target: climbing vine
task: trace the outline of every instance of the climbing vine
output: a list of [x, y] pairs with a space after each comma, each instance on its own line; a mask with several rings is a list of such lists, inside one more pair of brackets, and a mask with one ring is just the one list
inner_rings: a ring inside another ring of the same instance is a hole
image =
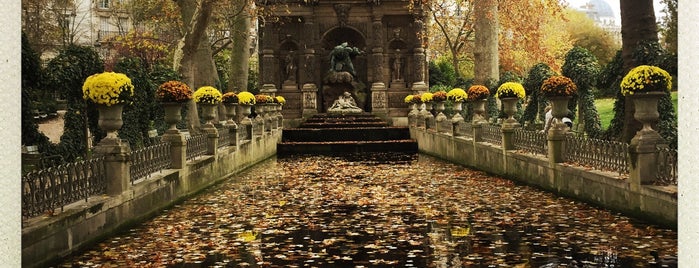
[[519, 122], [524, 125], [527, 122], [533, 123], [537, 117], [537, 113], [539, 116], [539, 120], [544, 122], [544, 108], [548, 102], [547, 99], [540, 95], [540, 89], [543, 81], [556, 74], [546, 63], [538, 63], [530, 69], [527, 78], [525, 78], [523, 85], [525, 88], [526, 93], [529, 98], [528, 104], [525, 109]]
[[[576, 46], [567, 53], [564, 64], [562, 68], [562, 74], [572, 80], [578, 88], [577, 102], [579, 102], [580, 112], [581, 117], [578, 121], [582, 124], [584, 133], [591, 137], [595, 138], [601, 136], [601, 125], [599, 115], [594, 104], [594, 97], [592, 90], [596, 84], [596, 79], [600, 72], [600, 69], [595, 56], [587, 50], [581, 47]], [[575, 103], [568, 107], [575, 114]]]

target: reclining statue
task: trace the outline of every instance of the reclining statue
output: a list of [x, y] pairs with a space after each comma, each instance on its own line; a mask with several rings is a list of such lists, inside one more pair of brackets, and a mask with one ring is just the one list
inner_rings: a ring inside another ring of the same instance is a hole
[[364, 111], [356, 105], [355, 101], [349, 92], [344, 92], [343, 95], [340, 95], [337, 100], [334, 101], [332, 106], [326, 111], [329, 113], [340, 113], [344, 114], [349, 113], [360, 113]]

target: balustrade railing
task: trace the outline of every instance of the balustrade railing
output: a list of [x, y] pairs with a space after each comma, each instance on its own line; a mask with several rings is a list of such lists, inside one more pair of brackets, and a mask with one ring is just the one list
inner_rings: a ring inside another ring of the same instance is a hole
[[484, 124], [482, 127], [482, 137], [483, 141], [488, 142], [495, 145], [502, 145], [502, 136], [501, 127], [493, 125], [488, 124]]
[[30, 172], [22, 176], [22, 217], [26, 219], [32, 217], [45, 213], [51, 213], [59, 207], [62, 211], [64, 206], [82, 199], [86, 199], [91, 196], [105, 193], [106, 189], [106, 181], [104, 161], [103, 157], [98, 157], [87, 160], [64, 164], [49, 168]]
[[585, 166], [590, 166], [600, 170], [614, 171], [620, 174], [629, 174], [629, 163], [627, 163], [627, 157], [629, 150], [629, 146], [627, 143], [579, 137], [572, 135], [567, 135], [565, 139], [566, 143], [563, 155], [564, 161], [574, 163]]
[[170, 148], [170, 144], [162, 142], [158, 144], [146, 147], [133, 151], [131, 155], [130, 179], [132, 184], [137, 180], [150, 176], [153, 173], [172, 167], [172, 160]]
[[207, 138], [206, 134], [199, 134], [191, 136], [186, 139], [187, 144], [186, 149], [186, 160], [191, 160], [196, 158], [205, 154], [207, 150]]
[[516, 149], [531, 153], [537, 154], [548, 155], [548, 143], [546, 134], [538, 131], [533, 131], [521, 129], [517, 129], [514, 133], [513, 138], [513, 143]]
[[232, 137], [231, 132], [229, 127], [221, 127], [223, 128], [218, 128], [218, 148], [229, 146], [231, 143]]
[[677, 185], [678, 176], [677, 165], [677, 155], [678, 153], [676, 149], [671, 149], [667, 147], [658, 147], [658, 173], [656, 181], [657, 184], [666, 185]]

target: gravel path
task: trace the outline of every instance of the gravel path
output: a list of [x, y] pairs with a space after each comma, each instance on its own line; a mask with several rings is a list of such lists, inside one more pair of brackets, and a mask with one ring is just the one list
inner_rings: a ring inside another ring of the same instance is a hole
[[51, 142], [56, 143], [60, 143], [60, 138], [63, 133], [64, 123], [64, 116], [66, 112], [65, 110], [59, 110], [57, 113], [58, 117], [48, 120], [38, 124], [39, 131], [47, 136]]

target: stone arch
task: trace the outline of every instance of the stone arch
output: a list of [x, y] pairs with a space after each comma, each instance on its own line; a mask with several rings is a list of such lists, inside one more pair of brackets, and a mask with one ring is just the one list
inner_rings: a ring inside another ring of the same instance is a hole
[[[345, 91], [350, 92], [357, 103], [364, 111], [370, 111], [369, 93], [365, 84], [367, 76], [367, 54], [363, 54], [355, 57], [352, 62], [357, 77], [350, 83], [344, 83], [328, 85], [323, 81], [321, 81], [322, 89], [320, 93], [321, 102], [319, 107], [321, 111], [325, 111], [335, 99]], [[330, 53], [334, 47], [346, 41], [349, 46], [356, 47], [367, 53], [366, 37], [360, 30], [346, 24], [344, 27], [334, 27], [323, 33], [320, 40], [321, 54], [319, 54], [320, 58], [320, 72], [321, 76], [325, 75], [331, 70], [330, 61]]]

